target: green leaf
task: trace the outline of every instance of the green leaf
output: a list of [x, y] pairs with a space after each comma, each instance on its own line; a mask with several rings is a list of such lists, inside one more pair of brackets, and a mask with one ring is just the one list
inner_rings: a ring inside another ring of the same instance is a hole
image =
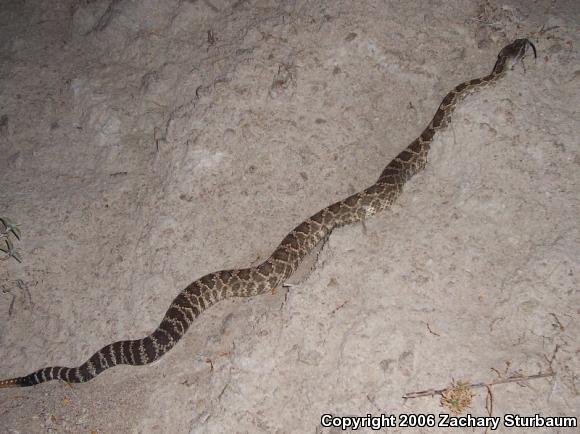
[[6, 253], [10, 254], [10, 253], [13, 249], [13, 244], [9, 237], [4, 240], [7, 247], [6, 249], [0, 248], [0, 250], [4, 251]]
[[11, 229], [12, 232], [18, 240], [20, 240], [21, 232], [20, 233], [20, 228], [17, 226], [12, 226]]
[[15, 251], [14, 251], [9, 255], [11, 256], [20, 263], [22, 262], [22, 258], [19, 252]]
[[4, 258], [0, 258], [0, 260], [5, 260], [9, 258], [10, 257], [12, 257], [20, 263], [22, 262], [22, 257], [20, 253], [20, 252], [15, 249], [14, 248], [12, 241], [8, 238], [7, 238], [3, 241], [5, 241], [6, 247], [0, 247], [0, 251], [8, 255]]
[[14, 222], [14, 221], [7, 217], [0, 217], [0, 221], [2, 222], [5, 227], [5, 233], [12, 232], [17, 239], [20, 239], [20, 235], [21, 233], [17, 223]]

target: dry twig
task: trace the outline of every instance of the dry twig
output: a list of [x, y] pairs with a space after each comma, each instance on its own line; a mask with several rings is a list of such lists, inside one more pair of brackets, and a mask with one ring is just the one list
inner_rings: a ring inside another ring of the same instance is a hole
[[[525, 376], [516, 376], [497, 380], [487, 383], [479, 382], [481, 383], [473, 383], [468, 385], [469, 388], [477, 388], [488, 387], [500, 384], [510, 383], [517, 382], [522, 382], [542, 378], [552, 377], [557, 374], [554, 372], [550, 372], [546, 373], [541, 373], [533, 375]], [[422, 397], [427, 396], [433, 396], [438, 395], [443, 396], [450, 388], [446, 388], [444, 389], [437, 389], [439, 390], [431, 389], [422, 391], [406, 393], [402, 398], [407, 399]]]

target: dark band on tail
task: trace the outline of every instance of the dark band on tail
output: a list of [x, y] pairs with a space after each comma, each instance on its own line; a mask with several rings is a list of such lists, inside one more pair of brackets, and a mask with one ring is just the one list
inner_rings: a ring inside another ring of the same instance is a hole
[[134, 365], [144, 365], [156, 361], [172, 348], [186, 332], [193, 321], [205, 308], [212, 304], [208, 297], [202, 297], [202, 287], [194, 282], [175, 298], [158, 328], [151, 334], [142, 339], [119, 341], [105, 346], [95, 353], [84, 363], [76, 368], [60, 367], [49, 367], [41, 369], [26, 376], [0, 381], [0, 388], [25, 387], [32, 386], [52, 380], [61, 380], [70, 383], [79, 383], [86, 382], [91, 380], [107, 369], [121, 364]]

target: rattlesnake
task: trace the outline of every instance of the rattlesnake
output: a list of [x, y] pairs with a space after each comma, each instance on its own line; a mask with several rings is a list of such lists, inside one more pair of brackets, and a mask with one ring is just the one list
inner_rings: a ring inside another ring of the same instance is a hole
[[246, 297], [258, 295], [274, 289], [289, 278], [301, 262], [316, 246], [325, 241], [335, 228], [360, 221], [389, 207], [400, 194], [406, 181], [423, 168], [435, 133], [448, 125], [452, 114], [459, 101], [469, 94], [497, 81], [518, 62], [524, 58], [527, 47], [531, 46], [536, 57], [535, 46], [527, 39], [518, 39], [502, 49], [490, 75], [470, 80], [458, 85], [445, 96], [429, 125], [413, 142], [386, 166], [376, 183], [362, 191], [323, 209], [301, 223], [286, 236], [267, 260], [252, 268], [219, 271], [203, 276], [182, 290], [173, 301], [157, 329], [142, 339], [115, 342], [102, 348], [79, 367], [47, 367], [25, 376], [0, 381], [0, 388], [30, 386], [56, 379], [72, 383], [86, 382], [94, 378], [105, 370], [118, 364], [141, 365], [152, 363], [169, 351], [184, 335], [193, 321], [205, 310], [217, 302], [230, 297]]

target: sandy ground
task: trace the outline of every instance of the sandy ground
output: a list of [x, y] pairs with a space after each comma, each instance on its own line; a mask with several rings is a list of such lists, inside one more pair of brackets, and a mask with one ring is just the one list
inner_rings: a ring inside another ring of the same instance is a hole
[[[532, 36], [539, 52], [496, 86], [468, 99], [456, 112], [453, 126], [435, 139], [430, 166], [411, 181], [394, 208], [362, 224], [335, 231], [311, 274], [290, 289], [248, 300], [226, 300], [203, 314], [176, 348], [151, 367], [118, 367], [81, 386], [52, 382], [32, 388], [0, 390], [0, 432], [332, 433], [341, 430], [320, 427], [320, 415], [443, 413], [438, 396], [403, 400], [404, 393], [450, 385], [453, 380], [488, 382], [512, 376], [554, 372], [552, 377], [491, 387], [494, 415], [580, 416], [580, 116], [579, 4], [575, 1], [262, 1], [258, 0], [138, 1], [5, 1], [0, 9], [0, 214], [21, 223], [23, 262], [0, 262], [0, 378], [19, 376], [47, 365], [78, 365], [100, 347], [115, 340], [141, 337], [153, 329], [178, 291], [207, 272], [250, 265], [266, 258], [289, 229], [322, 207], [373, 183], [386, 163], [422, 131], [447, 91], [463, 80], [488, 74], [501, 47], [518, 36]], [[479, 388], [468, 412], [486, 416], [486, 388]], [[382, 432], [450, 432], [442, 428], [396, 428]], [[532, 432], [571, 432], [575, 430], [537, 429]]]

